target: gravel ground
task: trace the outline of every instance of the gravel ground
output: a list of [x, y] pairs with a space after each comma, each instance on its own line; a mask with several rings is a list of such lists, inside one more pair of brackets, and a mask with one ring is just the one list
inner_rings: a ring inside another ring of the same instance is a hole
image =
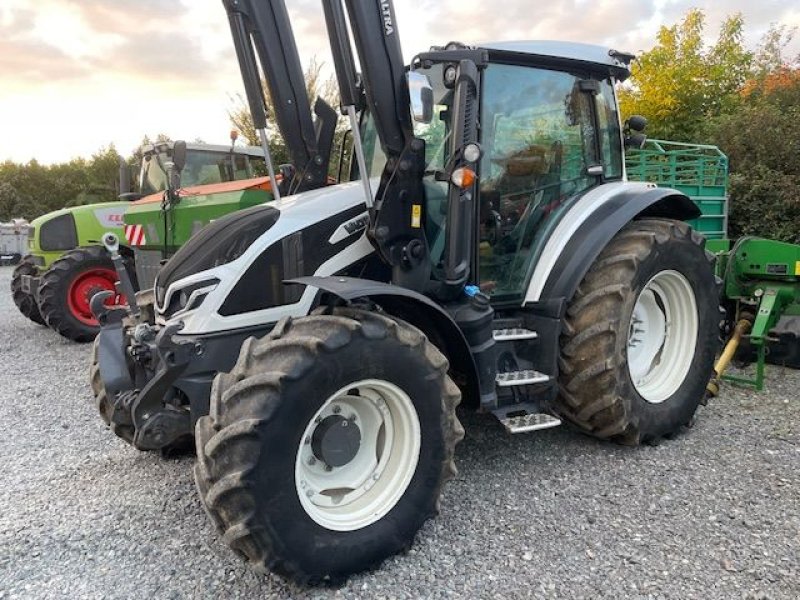
[[800, 598], [800, 372], [771, 368], [767, 390], [762, 394], [726, 387], [722, 396], [700, 411], [695, 429], [658, 447], [623, 448], [596, 441], [563, 428], [510, 437], [490, 418], [464, 415], [467, 436], [457, 451], [458, 476], [445, 490], [440, 517], [426, 524], [409, 554], [388, 560], [380, 571], [356, 576], [340, 589], [302, 589], [250, 571], [216, 536], [196, 496], [191, 473], [192, 457], [167, 460], [132, 449], [114, 437], [95, 415], [87, 380], [89, 347], [69, 343], [50, 331], [30, 323], [16, 311], [8, 292], [11, 268], [0, 268], [0, 355], [2, 359], [0, 417], [0, 598], [204, 598], [208, 597], [351, 598], [639, 598]]

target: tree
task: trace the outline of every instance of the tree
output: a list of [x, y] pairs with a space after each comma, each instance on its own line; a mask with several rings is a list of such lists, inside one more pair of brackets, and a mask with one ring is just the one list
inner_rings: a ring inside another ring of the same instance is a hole
[[20, 205], [20, 200], [19, 195], [14, 187], [9, 182], [0, 182], [0, 221], [7, 221], [14, 218], [25, 217], [24, 210]]
[[731, 173], [729, 190], [731, 210], [730, 217], [730, 232], [732, 236], [755, 235], [800, 243], [800, 69], [780, 66], [771, 73], [758, 75], [757, 79], [747, 85], [742, 93], [742, 103], [730, 114], [721, 116], [713, 123], [711, 140], [725, 151], [729, 157]]
[[649, 119], [648, 132], [651, 137], [683, 141], [695, 141], [702, 138], [708, 119], [730, 110], [739, 102], [739, 91], [750, 75], [754, 57], [743, 45], [743, 18], [738, 14], [728, 17], [723, 23], [716, 43], [708, 49], [703, 42], [705, 19], [702, 10], [694, 9], [688, 12], [683, 21], [671, 27], [662, 27], [658, 33], [656, 46], [640, 55], [632, 66], [632, 74], [628, 84], [620, 90], [621, 110], [625, 116], [640, 114]]
[[[314, 58], [310, 62], [304, 73], [307, 94], [312, 106], [318, 96], [332, 106], [338, 106], [338, 94], [335, 82], [332, 78], [322, 79], [322, 73], [323, 63], [319, 62]], [[248, 144], [257, 146], [261, 143], [246, 101], [240, 93], [234, 97], [230, 97], [235, 106], [228, 111], [229, 120], [234, 128], [238, 130], [241, 136]], [[273, 119], [268, 119], [267, 132], [272, 160], [275, 165], [290, 162], [290, 158], [284, 141]], [[272, 102], [266, 82], [262, 81], [262, 88], [266, 94], [265, 102], [268, 118], [272, 112]], [[337, 130], [339, 141], [343, 136], [343, 130], [340, 124]]]

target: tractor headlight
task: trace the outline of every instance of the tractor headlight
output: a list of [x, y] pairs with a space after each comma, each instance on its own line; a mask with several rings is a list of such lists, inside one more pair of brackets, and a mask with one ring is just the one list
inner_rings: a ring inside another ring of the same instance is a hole
[[481, 157], [481, 147], [476, 143], [469, 143], [464, 147], [463, 152], [463, 156], [465, 160], [472, 163], [476, 163]]
[[214, 290], [219, 283], [219, 279], [213, 278], [190, 284], [172, 294], [167, 308], [164, 312], [165, 318], [170, 318], [179, 313], [198, 308], [202, 303], [210, 292]]

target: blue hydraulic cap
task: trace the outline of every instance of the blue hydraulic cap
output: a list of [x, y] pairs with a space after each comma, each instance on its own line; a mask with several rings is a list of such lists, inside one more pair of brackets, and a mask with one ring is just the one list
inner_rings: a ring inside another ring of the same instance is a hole
[[474, 297], [476, 294], [480, 293], [480, 289], [478, 286], [474, 285], [465, 285], [464, 290], [465, 294], [470, 297]]

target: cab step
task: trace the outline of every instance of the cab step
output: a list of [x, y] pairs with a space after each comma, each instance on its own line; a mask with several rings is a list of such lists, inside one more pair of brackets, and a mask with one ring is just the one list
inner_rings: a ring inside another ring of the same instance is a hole
[[496, 342], [502, 342], [524, 340], [535, 339], [539, 336], [537, 332], [521, 327], [512, 327], [493, 330], [493, 337]]
[[563, 423], [560, 419], [550, 414], [542, 412], [540, 408], [531, 403], [524, 403], [496, 409], [492, 412], [498, 419], [507, 431], [512, 434], [523, 433], [555, 427]]
[[522, 370], [518, 371], [513, 371], [498, 373], [496, 377], [496, 384], [500, 387], [506, 387], [528, 385], [547, 383], [551, 380], [550, 376], [535, 370]]

